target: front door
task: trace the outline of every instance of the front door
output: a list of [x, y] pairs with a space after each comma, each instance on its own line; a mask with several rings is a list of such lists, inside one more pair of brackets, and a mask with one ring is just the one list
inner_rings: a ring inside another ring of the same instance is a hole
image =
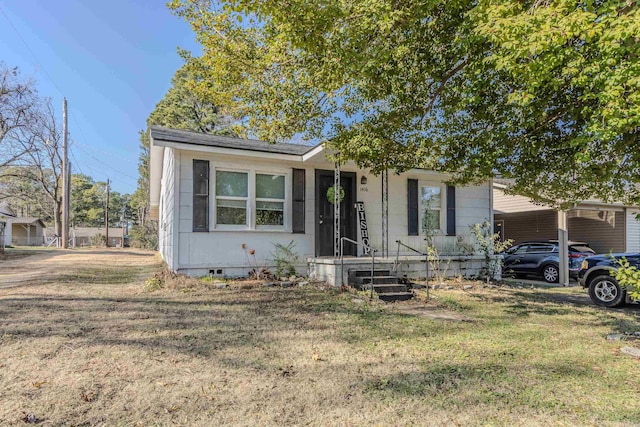
[[[316, 170], [315, 180], [316, 202], [316, 245], [316, 256], [330, 256], [334, 254], [334, 207], [332, 202], [328, 199], [327, 195], [328, 189], [334, 185], [334, 171], [324, 170]], [[341, 185], [344, 190], [344, 198], [340, 204], [341, 232], [341, 236], [357, 240], [355, 201], [356, 201], [355, 192], [356, 174], [352, 172], [342, 172], [340, 176]], [[357, 255], [357, 248], [352, 243], [344, 242], [344, 255]]]

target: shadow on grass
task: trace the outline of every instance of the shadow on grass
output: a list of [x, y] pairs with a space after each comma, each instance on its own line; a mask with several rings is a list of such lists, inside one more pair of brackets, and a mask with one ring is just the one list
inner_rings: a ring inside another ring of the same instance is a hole
[[[633, 332], [640, 329], [640, 304], [625, 304], [616, 308], [608, 308], [595, 305], [587, 294], [576, 294], [559, 290], [558, 292], [540, 291], [539, 290], [528, 292], [514, 290], [505, 294], [482, 296], [483, 301], [490, 303], [499, 303], [505, 307], [504, 312], [517, 317], [527, 317], [532, 315], [555, 316], [574, 316], [579, 312], [584, 314], [584, 324], [591, 324], [595, 326], [610, 326], [612, 332]], [[626, 318], [620, 318], [621, 312]]]
[[541, 363], [526, 366], [517, 361], [503, 363], [437, 363], [419, 370], [367, 380], [362, 387], [370, 394], [393, 398], [422, 397], [435, 407], [450, 409], [454, 408], [467, 409], [471, 406], [488, 405], [495, 409], [502, 407], [509, 410], [523, 405], [530, 409], [555, 408], [564, 404], [552, 394], [546, 396], [533, 390], [536, 383], [547, 381], [552, 377], [566, 380], [584, 380], [593, 376], [593, 370], [565, 362]]
[[[76, 295], [17, 295], [0, 298], [0, 318], [4, 319], [0, 326], [0, 337], [9, 337], [13, 340], [32, 340], [40, 338], [59, 337], [79, 346], [129, 346], [156, 352], [175, 352], [218, 359], [218, 352], [229, 348], [242, 349], [249, 355], [259, 349], [274, 345], [274, 336], [292, 336], [301, 331], [312, 334], [320, 339], [341, 339], [332, 327], [335, 323], [335, 316], [362, 317], [364, 323], [375, 322], [377, 315], [348, 308], [348, 302], [339, 300], [338, 296], [310, 290], [253, 289], [210, 291], [203, 295], [155, 293], [120, 297], [88, 297]], [[253, 362], [234, 359], [228, 362], [234, 365]]]

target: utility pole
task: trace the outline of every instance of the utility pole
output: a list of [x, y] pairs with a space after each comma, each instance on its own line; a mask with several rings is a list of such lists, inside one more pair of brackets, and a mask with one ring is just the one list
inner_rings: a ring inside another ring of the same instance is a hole
[[126, 232], [125, 213], [125, 206], [124, 203], [121, 212], [121, 222], [122, 232], [121, 248], [124, 248], [124, 244]]
[[108, 222], [109, 216], [108, 217], [109, 201], [109, 195], [110, 191], [109, 184], [109, 179], [107, 179], [106, 186], [106, 200], [104, 216], [105, 224], [106, 248], [107, 247], [109, 247], [109, 226]]
[[62, 243], [61, 247], [64, 249], [68, 248], [69, 230], [69, 209], [70, 205], [69, 200], [69, 186], [70, 178], [69, 173], [70, 171], [68, 161], [68, 137], [67, 102], [66, 98], [63, 98], [63, 148], [62, 171], [62, 199], [63, 203], [62, 208], [62, 228], [61, 233]]

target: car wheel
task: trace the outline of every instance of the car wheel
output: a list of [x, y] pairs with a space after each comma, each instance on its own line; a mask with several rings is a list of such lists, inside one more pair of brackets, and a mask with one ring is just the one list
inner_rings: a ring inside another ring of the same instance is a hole
[[543, 268], [542, 275], [545, 281], [549, 283], [555, 283], [559, 281], [559, 268], [554, 265], [549, 264]]
[[624, 300], [625, 295], [617, 280], [611, 276], [603, 275], [604, 276], [599, 276], [592, 280], [589, 286], [589, 296], [596, 305], [607, 307], [615, 307], [621, 304]]

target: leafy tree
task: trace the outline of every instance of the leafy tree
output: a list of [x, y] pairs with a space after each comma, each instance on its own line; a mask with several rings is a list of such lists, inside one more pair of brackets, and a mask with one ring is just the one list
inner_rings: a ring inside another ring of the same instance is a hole
[[[104, 226], [104, 213], [106, 202], [106, 182], [101, 181], [96, 182], [90, 177], [85, 175], [77, 174], [71, 176], [71, 221], [74, 226], [100, 227]], [[131, 197], [127, 194], [123, 195], [115, 191], [110, 191], [109, 196], [109, 227], [123, 226], [122, 216], [127, 220], [136, 218], [129, 205], [129, 201]]]
[[176, 129], [192, 130], [204, 133], [224, 135], [236, 135], [239, 128], [231, 126], [230, 118], [223, 115], [221, 109], [206, 92], [195, 92], [193, 87], [210, 85], [204, 76], [196, 69], [182, 66], [174, 75], [171, 81], [171, 87], [150, 115], [147, 121], [147, 125], [160, 125]]
[[136, 190], [131, 197], [130, 204], [131, 208], [136, 211], [136, 215], [140, 225], [144, 226], [146, 222], [149, 211], [149, 145], [150, 143], [148, 130], [139, 132], [140, 144], [140, 148], [141, 152], [139, 156], [138, 167], [139, 176]]
[[[196, 90], [196, 87], [204, 87], [209, 84], [201, 70], [193, 66], [184, 66], [177, 71], [171, 81], [172, 86], [147, 119], [147, 126], [159, 125], [177, 129], [183, 129], [213, 134], [237, 136], [245, 134], [243, 128], [225, 114], [213, 98], [205, 92]], [[132, 230], [132, 244], [142, 247], [149, 248], [157, 246], [157, 224], [148, 223], [149, 203], [149, 129], [139, 131], [141, 153], [139, 157], [138, 168], [139, 173], [138, 186], [130, 200], [130, 206], [135, 211], [140, 225]]]
[[168, 7], [191, 24], [204, 53], [198, 59], [185, 54], [187, 68], [208, 77], [188, 81], [197, 93], [223, 106], [236, 117], [249, 117], [247, 123], [265, 140], [281, 140], [300, 134], [307, 138], [326, 140], [338, 151], [337, 160], [351, 159], [377, 173], [389, 167], [400, 171], [417, 166], [452, 173], [456, 182], [473, 182], [499, 174], [516, 179], [515, 190], [552, 204], [594, 197], [639, 200], [640, 144], [637, 133], [640, 122], [640, 11], [637, 2], [506, 0], [457, 0], [442, 2], [370, 0], [365, 2], [296, 0], [284, 2], [274, 0], [250, 1], [172, 0]]

